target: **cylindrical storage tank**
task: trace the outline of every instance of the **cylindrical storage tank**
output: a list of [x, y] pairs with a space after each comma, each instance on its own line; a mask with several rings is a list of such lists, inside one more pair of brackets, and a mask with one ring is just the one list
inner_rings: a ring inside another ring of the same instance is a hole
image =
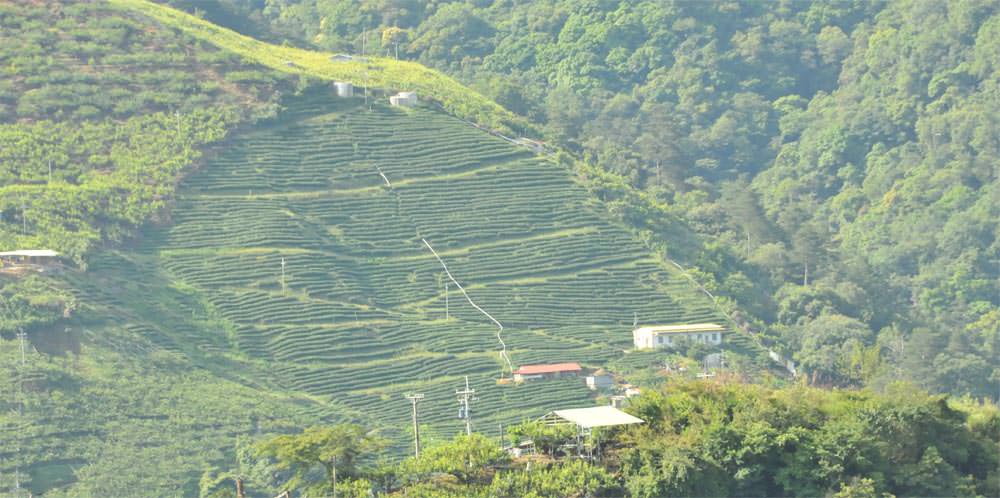
[[353, 97], [353, 85], [348, 82], [335, 82], [334, 84], [335, 92], [338, 97]]

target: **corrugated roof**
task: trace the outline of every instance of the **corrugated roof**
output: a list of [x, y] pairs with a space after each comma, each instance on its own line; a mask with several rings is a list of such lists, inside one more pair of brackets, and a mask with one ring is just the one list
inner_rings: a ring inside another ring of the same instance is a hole
[[701, 332], [715, 332], [724, 331], [723, 327], [717, 324], [709, 323], [701, 323], [699, 324], [671, 325], [661, 326], [648, 326], [635, 329], [633, 333], [648, 333], [657, 334], [678, 333]]
[[576, 371], [583, 370], [578, 363], [572, 362], [570, 363], [549, 364], [543, 365], [530, 365], [522, 366], [517, 370], [512, 373], [516, 374], [526, 375]]
[[587, 428], [636, 424], [645, 422], [643, 420], [628, 414], [611, 406], [600, 406], [598, 407], [561, 410], [557, 410], [552, 413], [558, 417], [573, 423], [581, 427]]
[[59, 253], [55, 251], [51, 250], [17, 250], [13, 251], [0, 252], [0, 256], [12, 256], [35, 257], [54, 257], [59, 255]]

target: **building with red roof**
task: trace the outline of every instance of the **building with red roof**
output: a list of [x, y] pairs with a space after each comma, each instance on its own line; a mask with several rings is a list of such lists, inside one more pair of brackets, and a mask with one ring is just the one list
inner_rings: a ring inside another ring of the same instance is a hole
[[581, 373], [582, 367], [577, 362], [568, 362], [570, 363], [547, 364], [522, 366], [513, 372], [514, 382], [522, 382], [528, 380], [548, 378], [555, 378], [565, 376], [576, 376]]

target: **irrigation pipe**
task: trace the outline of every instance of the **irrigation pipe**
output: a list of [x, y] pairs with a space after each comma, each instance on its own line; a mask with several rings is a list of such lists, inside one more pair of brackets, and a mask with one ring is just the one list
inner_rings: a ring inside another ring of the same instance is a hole
[[503, 329], [503, 325], [491, 315], [475, 303], [457, 280], [453, 277], [444, 261], [436, 252], [426, 239], [422, 238], [422, 241], [440, 263], [448, 277], [457, 287], [471, 305], [498, 326], [497, 338], [502, 347], [499, 355], [504, 359], [510, 371], [513, 372], [512, 364], [506, 351], [506, 345], [501, 336]]
[[386, 185], [391, 189], [392, 189], [392, 185], [387, 177], [378, 165], [376, 164], [375, 166], [379, 174], [385, 182]]

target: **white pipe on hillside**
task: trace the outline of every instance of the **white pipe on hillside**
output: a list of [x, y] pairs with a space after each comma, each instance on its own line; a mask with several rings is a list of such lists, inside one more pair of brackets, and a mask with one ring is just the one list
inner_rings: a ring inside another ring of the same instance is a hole
[[512, 364], [506, 352], [506, 345], [501, 336], [503, 329], [503, 325], [491, 315], [475, 303], [457, 280], [453, 277], [443, 259], [439, 256], [426, 239], [422, 238], [422, 241], [440, 263], [449, 278], [458, 288], [472, 306], [483, 314], [498, 326], [497, 338], [502, 347], [500, 354], [505, 361], [510, 371], [513, 372]]

